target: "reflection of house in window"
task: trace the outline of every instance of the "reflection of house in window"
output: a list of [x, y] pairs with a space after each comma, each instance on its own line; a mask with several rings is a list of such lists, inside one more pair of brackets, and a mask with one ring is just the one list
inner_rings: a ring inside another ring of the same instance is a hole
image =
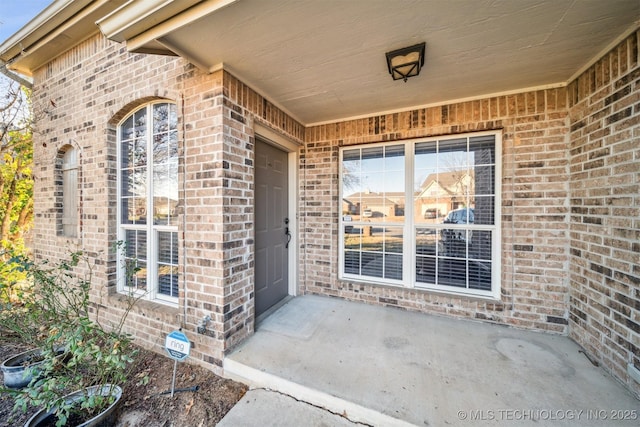
[[404, 193], [398, 192], [387, 192], [383, 194], [369, 191], [365, 191], [352, 194], [343, 199], [343, 210], [350, 214], [357, 215], [364, 217], [382, 218], [383, 217], [388, 218], [400, 216], [404, 216]]
[[154, 218], [154, 222], [158, 224], [169, 224], [169, 218], [175, 217], [176, 213], [176, 209], [178, 204], [178, 200], [173, 198], [167, 197], [154, 197], [153, 206]]
[[353, 215], [357, 214], [357, 206], [347, 198], [343, 198], [342, 201], [342, 210], [343, 214], [346, 214]]
[[[343, 192], [343, 211], [351, 214], [341, 216], [343, 245], [341, 254], [342, 277], [348, 279], [380, 280], [380, 283], [419, 288], [427, 288], [496, 297], [500, 291], [499, 272], [500, 255], [496, 234], [499, 229], [495, 212], [496, 157], [500, 151], [496, 149], [497, 134], [484, 134], [406, 143], [401, 151], [396, 145], [382, 144], [360, 149], [347, 148], [342, 151], [343, 172], [350, 179], [343, 183], [343, 190], [353, 188], [352, 182], [362, 183], [368, 180], [374, 183], [379, 192], [370, 191], [362, 184], [355, 193]], [[404, 187], [409, 191], [396, 191]], [[406, 211], [413, 213], [405, 218]]]
[[59, 181], [61, 196], [59, 199], [62, 206], [59, 206], [59, 234], [68, 237], [77, 237], [78, 221], [78, 174], [77, 151], [73, 146], [66, 146], [59, 152], [59, 158], [61, 158], [60, 169], [61, 180]]
[[429, 174], [422, 183], [416, 197], [416, 207], [419, 211], [415, 213], [420, 217], [428, 217], [430, 212], [434, 210], [443, 214], [455, 209], [466, 206], [467, 195], [475, 193], [475, 179], [473, 171], [469, 172], [465, 169], [446, 172], [434, 173]]

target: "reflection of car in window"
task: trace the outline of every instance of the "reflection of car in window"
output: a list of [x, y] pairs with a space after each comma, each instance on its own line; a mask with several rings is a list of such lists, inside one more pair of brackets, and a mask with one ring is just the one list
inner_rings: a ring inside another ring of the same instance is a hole
[[433, 208], [428, 208], [430, 209], [426, 209], [424, 213], [424, 219], [434, 219], [440, 216], [440, 212], [439, 209]]
[[443, 222], [444, 223], [455, 224], [459, 224], [474, 223], [474, 208], [462, 208], [460, 209], [453, 210], [448, 213]]
[[[456, 209], [449, 212], [443, 221], [444, 224], [465, 224], [474, 223], [474, 208], [462, 208], [460, 209]], [[463, 229], [443, 229], [441, 233], [444, 243], [455, 241], [467, 241], [467, 232]], [[469, 231], [469, 240], [471, 236], [471, 231]]]

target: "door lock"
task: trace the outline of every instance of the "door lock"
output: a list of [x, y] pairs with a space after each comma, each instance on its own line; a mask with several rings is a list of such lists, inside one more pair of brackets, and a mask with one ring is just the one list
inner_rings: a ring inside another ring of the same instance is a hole
[[290, 242], [292, 237], [288, 227], [289, 221], [288, 217], [284, 219], [285, 227], [285, 234], [287, 237], [287, 242], [285, 246], [285, 248], [288, 248]]

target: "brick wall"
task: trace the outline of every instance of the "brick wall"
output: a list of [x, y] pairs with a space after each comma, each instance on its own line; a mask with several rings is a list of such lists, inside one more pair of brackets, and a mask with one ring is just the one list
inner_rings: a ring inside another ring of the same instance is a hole
[[[302, 292], [326, 294], [378, 304], [389, 305], [432, 313], [439, 313], [563, 333], [567, 333], [568, 303], [568, 239], [569, 235], [568, 182], [569, 170], [568, 149], [568, 121], [566, 89], [558, 88], [471, 101], [318, 126], [308, 129], [300, 167], [302, 179], [300, 201], [302, 237], [301, 246]], [[503, 141], [502, 166], [503, 181], [497, 190], [502, 192], [502, 297], [500, 301], [456, 296], [429, 291], [338, 280], [338, 236], [339, 192], [338, 155], [340, 146], [490, 130], [502, 131]]]
[[[35, 195], [34, 254], [37, 259], [57, 261], [73, 250], [81, 250], [95, 261], [93, 276], [93, 301], [102, 320], [115, 321], [122, 315], [125, 306], [122, 296], [116, 293], [116, 254], [112, 246], [117, 237], [116, 199], [117, 159], [117, 126], [119, 121], [144, 103], [159, 99], [177, 103], [179, 118], [180, 161], [179, 166], [179, 225], [180, 297], [178, 307], [141, 300], [129, 314], [127, 326], [139, 344], [163, 353], [164, 337], [169, 331], [183, 327], [192, 342], [191, 358], [220, 372], [224, 353], [253, 331], [253, 124], [256, 120], [293, 139], [301, 139], [304, 129], [271, 103], [224, 71], [206, 75], [184, 60], [171, 57], [129, 54], [123, 46], [98, 35], [83, 42], [37, 71], [34, 76], [35, 109], [38, 116], [35, 135]], [[59, 161], [61, 149], [70, 145], [79, 150], [79, 222], [77, 238], [66, 238], [57, 233], [62, 212]], [[207, 316], [212, 317], [205, 329], [198, 332], [197, 326]]]
[[221, 189], [224, 196], [223, 243], [225, 258], [223, 275], [225, 292], [223, 321], [225, 326], [224, 351], [228, 351], [253, 332], [255, 315], [254, 306], [254, 193], [254, 148], [255, 142], [254, 123], [258, 122], [269, 127], [287, 139], [301, 144], [304, 131], [304, 127], [288, 116], [280, 109], [226, 71], [223, 80], [224, 96], [222, 101], [223, 107], [224, 140], [223, 157], [224, 178]]
[[571, 136], [570, 159], [571, 174], [570, 197], [571, 214], [570, 267], [570, 335], [609, 371], [640, 395], [640, 385], [627, 376], [627, 364], [632, 364], [640, 371], [640, 82], [640, 71], [638, 47], [639, 33], [633, 33], [569, 85], [569, 97]]
[[[520, 93], [304, 128], [280, 109], [227, 72], [204, 74], [182, 59], [159, 56], [129, 54], [124, 47], [96, 35], [35, 72], [35, 107], [38, 120], [35, 136], [35, 198], [34, 251], [37, 258], [55, 260], [69, 250], [81, 249], [95, 259], [93, 300], [105, 319], [116, 319], [124, 307], [116, 291], [116, 260], [111, 245], [116, 240], [116, 128], [119, 121], [141, 104], [160, 98], [177, 103], [179, 115], [180, 163], [180, 301], [177, 307], [141, 301], [130, 314], [128, 325], [141, 344], [161, 352], [165, 333], [182, 326], [193, 343], [192, 359], [219, 371], [225, 353], [253, 332], [253, 169], [254, 123], [259, 123], [300, 144], [298, 197], [299, 231], [298, 291], [336, 296], [377, 304], [570, 334], [619, 378], [632, 385], [624, 371], [628, 361], [639, 365], [639, 236], [638, 108], [638, 45], [636, 33], [567, 87]], [[455, 296], [429, 291], [338, 280], [339, 147], [496, 129], [502, 133], [501, 232], [501, 301]], [[61, 212], [59, 175], [55, 165], [61, 149], [68, 145], [78, 147], [80, 166], [78, 238], [66, 238], [56, 233]], [[198, 333], [196, 327], [206, 315], [212, 318], [206, 329]]]
[[[93, 274], [93, 302], [97, 305], [102, 320], [113, 321], [121, 315], [124, 306], [120, 296], [115, 293], [116, 281], [116, 255], [112, 247], [117, 235], [116, 200], [116, 173], [117, 167], [116, 126], [118, 121], [143, 103], [156, 99], [165, 99], [175, 102], [180, 100], [184, 80], [189, 78], [190, 67], [175, 58], [127, 54], [123, 46], [96, 36], [85, 41], [34, 73], [34, 108], [37, 113], [34, 151], [35, 163], [35, 190], [34, 253], [37, 259], [54, 261], [64, 257], [71, 250], [81, 250], [93, 258], [96, 264]], [[56, 229], [61, 207], [56, 201], [60, 190], [55, 171], [56, 153], [67, 144], [79, 148], [79, 226], [77, 239], [57, 235]], [[128, 330], [135, 333], [138, 343], [160, 351], [167, 332], [196, 321], [184, 317], [184, 306], [174, 307], [141, 301], [129, 315]], [[201, 350], [197, 343], [195, 355]]]

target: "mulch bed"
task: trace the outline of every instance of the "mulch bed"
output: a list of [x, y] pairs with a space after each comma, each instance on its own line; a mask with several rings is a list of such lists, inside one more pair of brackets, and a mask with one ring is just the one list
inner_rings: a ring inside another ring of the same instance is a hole
[[[217, 376], [212, 372], [200, 366], [183, 362], [178, 363], [175, 389], [197, 387], [197, 391], [176, 392], [173, 397], [163, 392], [170, 391], [173, 372], [174, 361], [166, 356], [148, 351], [142, 349], [130, 376], [130, 380], [123, 386], [123, 397], [120, 403], [116, 426], [129, 427], [200, 427], [215, 426], [226, 414], [246, 393], [247, 387], [243, 384]], [[5, 391], [0, 394], [0, 427], [13, 427], [23, 425], [36, 412], [36, 408], [28, 408], [27, 412], [12, 412], [14, 401], [12, 394]], [[0, 360], [4, 360], [13, 355], [28, 348], [18, 343], [0, 340]], [[145, 385], [141, 380], [147, 376], [149, 380]]]

